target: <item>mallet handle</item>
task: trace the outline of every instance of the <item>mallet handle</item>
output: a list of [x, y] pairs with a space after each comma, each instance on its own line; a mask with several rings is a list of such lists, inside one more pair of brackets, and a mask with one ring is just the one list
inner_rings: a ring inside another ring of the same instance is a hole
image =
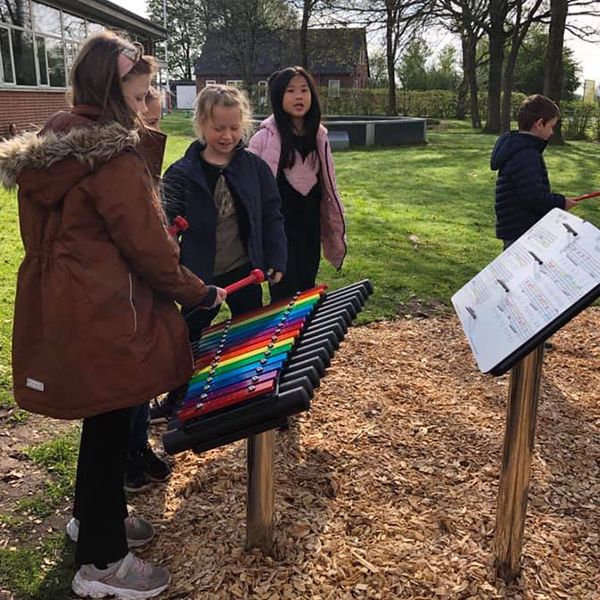
[[[254, 284], [258, 284], [266, 280], [264, 274], [260, 269], [253, 269], [249, 275], [242, 279], [229, 285], [224, 288], [227, 292], [228, 295], [246, 286]], [[202, 307], [196, 306], [186, 312], [182, 313], [183, 319], [187, 319]]]
[[259, 269], [253, 269], [249, 275], [242, 279], [229, 285], [224, 288], [227, 292], [228, 295], [241, 289], [249, 285], [258, 284], [266, 280], [263, 272]]
[[572, 200], [577, 201], [577, 202], [583, 200], [591, 198], [600, 196], [600, 191], [596, 191], [594, 192], [572, 198]]
[[168, 233], [174, 237], [178, 237], [178, 234], [188, 229], [189, 225], [186, 219], [182, 216], [179, 215], [174, 218], [172, 225], [167, 228]]

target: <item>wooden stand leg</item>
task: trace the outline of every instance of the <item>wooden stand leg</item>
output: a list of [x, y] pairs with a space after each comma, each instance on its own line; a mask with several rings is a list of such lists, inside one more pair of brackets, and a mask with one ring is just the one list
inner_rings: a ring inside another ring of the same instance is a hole
[[266, 555], [271, 554], [273, 542], [274, 485], [273, 476], [274, 430], [270, 430], [248, 438], [247, 447], [247, 469], [248, 473], [247, 494], [247, 520], [246, 543], [247, 548], [259, 547]]
[[543, 358], [543, 345], [541, 345], [515, 365], [511, 371], [503, 454], [502, 469], [500, 479], [497, 507], [494, 548], [495, 560], [498, 575], [508, 583], [519, 575], [524, 524], [528, 499], [531, 461], [535, 434], [537, 406]]

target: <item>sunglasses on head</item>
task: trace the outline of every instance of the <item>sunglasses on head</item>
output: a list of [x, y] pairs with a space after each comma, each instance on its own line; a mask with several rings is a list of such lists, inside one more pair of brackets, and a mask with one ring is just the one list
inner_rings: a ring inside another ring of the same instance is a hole
[[129, 46], [123, 47], [120, 52], [131, 61], [135, 64], [140, 60], [143, 55], [144, 50], [142, 45], [138, 42], [134, 42]]

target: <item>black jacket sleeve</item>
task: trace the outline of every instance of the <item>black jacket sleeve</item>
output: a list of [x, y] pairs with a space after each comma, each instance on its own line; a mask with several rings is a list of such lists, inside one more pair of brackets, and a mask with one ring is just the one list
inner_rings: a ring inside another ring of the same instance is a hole
[[163, 206], [169, 223], [173, 223], [175, 217], [180, 216], [185, 217], [186, 213], [185, 192], [185, 175], [183, 170], [177, 163], [173, 163], [165, 173], [162, 180], [162, 196]]

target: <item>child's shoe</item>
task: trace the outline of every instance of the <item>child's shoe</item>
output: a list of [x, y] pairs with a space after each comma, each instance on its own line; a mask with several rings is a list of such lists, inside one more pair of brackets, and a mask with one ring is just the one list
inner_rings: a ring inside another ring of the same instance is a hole
[[146, 488], [153, 482], [164, 482], [171, 476], [171, 470], [168, 464], [155, 454], [148, 443], [142, 450], [130, 450], [127, 457], [125, 473], [125, 490], [131, 492], [136, 492]]
[[149, 423], [167, 423], [172, 419], [174, 411], [174, 405], [169, 399], [170, 394], [167, 397], [161, 401], [156, 401], [150, 404], [150, 412]]
[[81, 565], [72, 582], [72, 589], [80, 597], [102, 598], [112, 596], [122, 600], [140, 600], [155, 597], [167, 588], [170, 582], [170, 573], [166, 568], [141, 560], [129, 552], [124, 558], [110, 565], [105, 569], [99, 569], [92, 564]]
[[[152, 524], [141, 517], [129, 516], [125, 520], [125, 525], [128, 547], [130, 548], [143, 546], [151, 541], [155, 534], [155, 530]], [[77, 542], [79, 530], [79, 519], [71, 518], [66, 527], [66, 532], [68, 536], [73, 542]]]
[[[148, 479], [154, 482], [164, 482], [171, 476], [171, 469], [167, 463], [156, 455], [148, 443], [143, 450], [134, 453], [135, 455], [133, 459], [137, 461]], [[129, 456], [133, 456], [131, 452]]]
[[132, 460], [128, 456], [126, 463], [124, 482], [124, 489], [128, 492], [135, 493], [145, 489], [151, 486], [152, 482], [147, 478], [145, 473], [142, 468], [137, 462]]

